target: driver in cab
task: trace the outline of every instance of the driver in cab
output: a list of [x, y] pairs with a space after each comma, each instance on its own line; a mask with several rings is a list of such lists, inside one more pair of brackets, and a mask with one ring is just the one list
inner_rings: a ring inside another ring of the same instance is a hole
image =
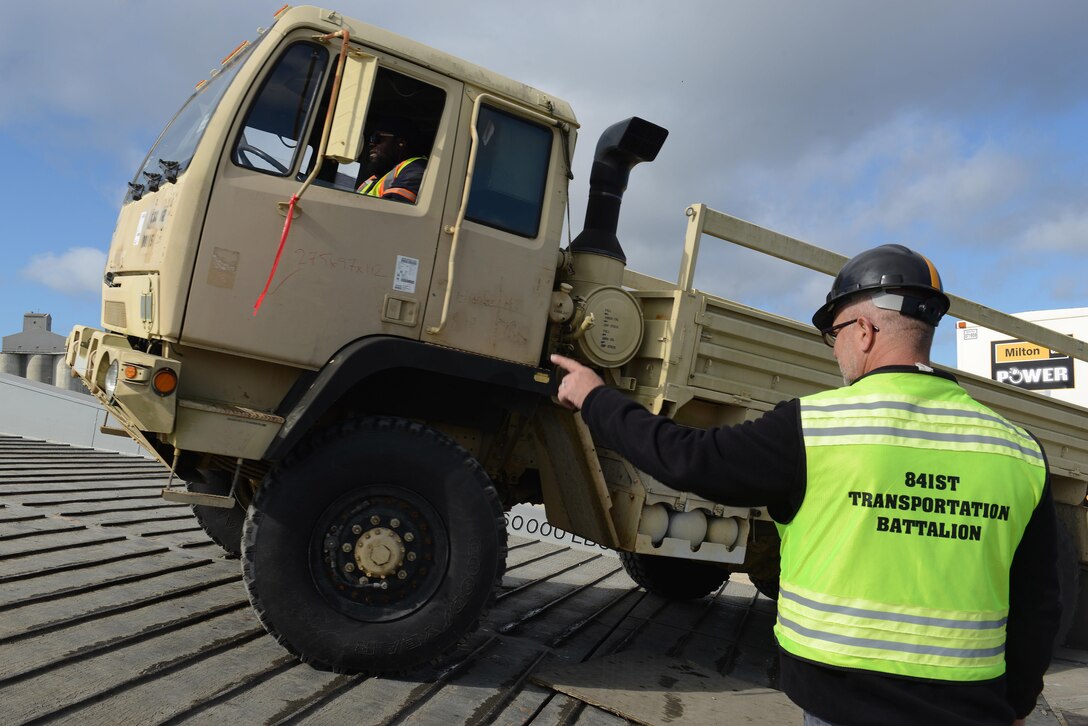
[[384, 121], [376, 125], [368, 140], [368, 157], [366, 169], [371, 175], [356, 189], [359, 194], [406, 203], [415, 204], [427, 161], [426, 156], [413, 154], [412, 134], [406, 122]]

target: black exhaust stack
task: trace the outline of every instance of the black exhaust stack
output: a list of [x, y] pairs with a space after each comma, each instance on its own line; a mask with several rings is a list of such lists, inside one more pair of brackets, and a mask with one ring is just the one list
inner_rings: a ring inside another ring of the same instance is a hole
[[621, 204], [631, 170], [637, 163], [654, 161], [668, 134], [666, 129], [637, 117], [633, 117], [608, 127], [602, 134], [597, 144], [590, 179], [590, 190], [583, 230], [570, 245], [571, 251], [597, 254], [616, 259], [625, 264], [626, 258], [616, 235]]

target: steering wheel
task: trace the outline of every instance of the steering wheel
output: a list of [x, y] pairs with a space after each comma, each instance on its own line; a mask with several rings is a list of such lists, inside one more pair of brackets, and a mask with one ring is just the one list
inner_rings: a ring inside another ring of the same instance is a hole
[[[257, 157], [282, 174], [288, 174], [290, 169], [274, 157], [261, 149], [252, 145], [243, 138], [236, 148], [238, 154], [247, 156], [251, 154]], [[255, 166], [250, 158], [246, 158], [246, 162], [251, 166]]]

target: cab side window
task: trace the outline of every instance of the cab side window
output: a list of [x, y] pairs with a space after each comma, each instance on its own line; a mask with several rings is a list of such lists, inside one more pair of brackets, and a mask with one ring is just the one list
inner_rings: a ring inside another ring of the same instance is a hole
[[[328, 158], [323, 164], [315, 184], [372, 197], [404, 203], [417, 203], [421, 183], [424, 177], [446, 101], [446, 92], [440, 88], [385, 67], [379, 67], [364, 126], [364, 144], [359, 158], [350, 163], [340, 163]], [[316, 123], [308, 140], [299, 177], [305, 178], [312, 170], [321, 135], [321, 123]], [[331, 80], [318, 111], [318, 120], [323, 120], [331, 89]]]
[[528, 238], [536, 237], [539, 230], [553, 135], [549, 128], [485, 105], [480, 110], [477, 123], [478, 147], [466, 219]]
[[281, 176], [289, 175], [296, 162], [296, 156], [306, 132], [311, 112], [324, 81], [329, 63], [329, 52], [322, 46], [304, 41], [289, 47], [278, 60], [274, 69], [265, 80], [257, 97], [248, 111], [243, 128], [232, 152], [234, 164], [259, 171]]

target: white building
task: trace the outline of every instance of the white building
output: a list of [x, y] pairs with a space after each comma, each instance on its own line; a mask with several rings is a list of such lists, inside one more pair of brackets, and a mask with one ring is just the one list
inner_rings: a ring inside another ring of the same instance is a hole
[[[1028, 341], [1015, 339], [1006, 334], [961, 320], [957, 327], [957, 367], [967, 372], [986, 377], [1079, 405], [1088, 407], [1088, 363]], [[1088, 339], [1088, 307], [1057, 310], [1034, 311], [1014, 314], [1019, 318], [1084, 341]]]

